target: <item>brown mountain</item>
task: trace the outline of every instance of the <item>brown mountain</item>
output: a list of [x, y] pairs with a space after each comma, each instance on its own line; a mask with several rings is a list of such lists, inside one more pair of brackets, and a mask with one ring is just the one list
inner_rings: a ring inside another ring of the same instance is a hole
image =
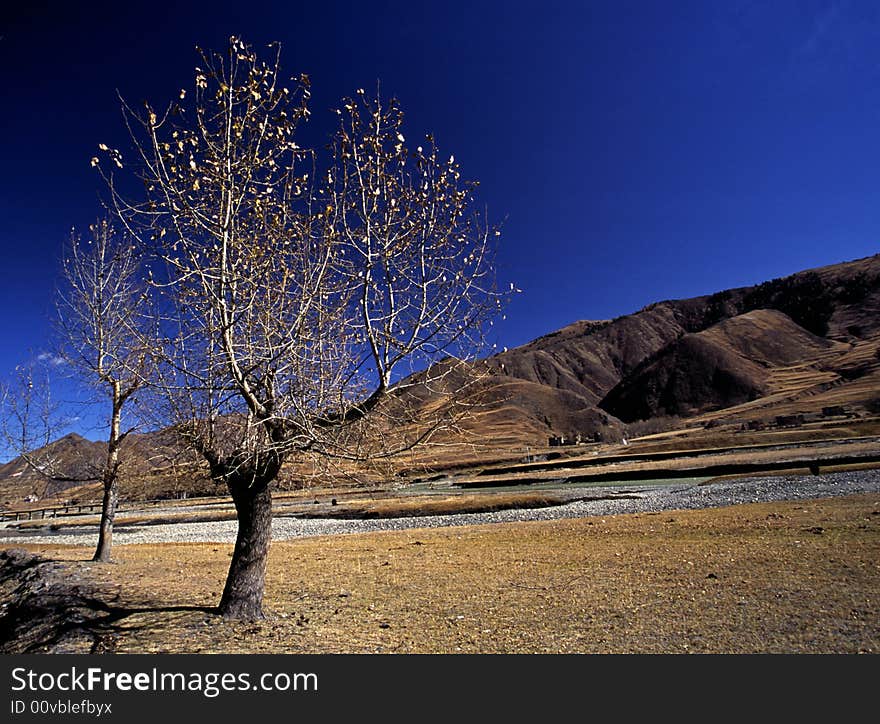
[[[785, 368], [800, 364], [816, 373], [832, 374], [843, 385], [872, 372], [877, 365], [869, 360], [847, 373], [847, 354], [859, 347], [869, 359], [880, 338], [880, 254], [867, 258], [803, 272], [750, 287], [737, 288], [697, 298], [659, 302], [633, 314], [603, 322], [577, 322], [523, 346], [492, 357], [490, 363], [501, 376], [522, 380], [577, 396], [574, 405], [595, 406], [609, 414], [610, 420], [632, 421], [666, 415], [686, 416], [756, 400], [779, 390]], [[862, 390], [855, 397], [856, 406], [870, 403]], [[555, 433], [571, 434], [574, 430], [556, 427]], [[595, 431], [580, 429], [586, 435]]]
[[[28, 497], [100, 501], [102, 492], [101, 471], [106, 452], [106, 442], [90, 441], [74, 432], [28, 454], [30, 462], [19, 456], [0, 466], [0, 501], [20, 503]], [[120, 453], [120, 476], [123, 483], [122, 498], [152, 498], [173, 496], [185, 491], [190, 493], [216, 491], [216, 487], [209, 481], [192, 454], [177, 449], [171, 434], [167, 430], [144, 434], [131, 434], [124, 441]]]
[[102, 445], [88, 440], [72, 432], [29, 455], [33, 464], [29, 464], [20, 456], [0, 466], [0, 485], [2, 485], [4, 498], [21, 499], [32, 495], [40, 498], [52, 496], [65, 489], [97, 480], [97, 472], [100, 468], [102, 453]]

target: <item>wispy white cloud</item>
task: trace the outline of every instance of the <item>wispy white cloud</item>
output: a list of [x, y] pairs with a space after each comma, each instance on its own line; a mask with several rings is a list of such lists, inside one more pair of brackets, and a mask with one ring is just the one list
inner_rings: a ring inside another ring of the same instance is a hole
[[57, 367], [65, 364], [65, 360], [61, 357], [52, 353], [48, 352], [44, 352], [37, 355], [37, 360], [46, 364]]

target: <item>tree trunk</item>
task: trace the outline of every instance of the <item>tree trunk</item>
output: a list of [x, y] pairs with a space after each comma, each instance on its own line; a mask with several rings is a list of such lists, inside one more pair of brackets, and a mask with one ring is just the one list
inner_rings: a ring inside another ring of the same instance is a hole
[[238, 532], [231, 563], [219, 608], [221, 614], [227, 618], [254, 620], [263, 618], [262, 603], [271, 534], [272, 511], [271, 496], [268, 485], [240, 486], [230, 484], [229, 488], [236, 507], [238, 523]]
[[98, 562], [111, 562], [111, 553], [113, 527], [118, 500], [119, 449], [121, 444], [121, 411], [124, 400], [122, 396], [121, 385], [115, 380], [112, 384], [112, 410], [106, 460], [103, 473], [104, 494], [102, 504], [99, 538], [96, 550], [92, 560]]
[[110, 480], [105, 480], [98, 544], [92, 560], [98, 562], [111, 562], [111, 553], [113, 526], [118, 500], [118, 488], [115, 474]]

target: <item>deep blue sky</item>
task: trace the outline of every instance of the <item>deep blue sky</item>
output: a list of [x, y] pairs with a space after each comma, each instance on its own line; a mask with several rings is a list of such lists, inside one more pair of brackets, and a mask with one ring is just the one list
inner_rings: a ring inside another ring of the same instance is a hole
[[147, 98], [158, 105], [191, 84], [196, 45], [220, 49], [232, 33], [256, 45], [279, 39], [284, 69], [291, 75], [307, 72], [313, 80], [311, 136], [320, 141], [332, 128], [330, 109], [338, 98], [381, 81], [384, 93], [398, 96], [407, 114], [405, 133], [410, 139], [429, 131], [461, 164], [464, 175], [481, 181], [481, 195], [495, 219], [506, 219], [498, 263], [499, 277], [523, 288], [497, 329], [498, 346], [515, 346], [578, 319], [614, 317], [661, 299], [694, 296], [880, 252], [880, 5], [874, 2], [624, 2], [478, 2], [234, 2], [186, 3], [182, 10], [160, 0], [132, 9], [121, 3], [30, 3], [30, 10], [0, 10], [0, 331], [0, 377], [29, 354], [46, 348], [59, 247], [70, 227], [84, 228], [98, 213], [99, 182], [89, 163], [98, 142], [121, 143], [123, 136], [115, 89], [134, 102]]

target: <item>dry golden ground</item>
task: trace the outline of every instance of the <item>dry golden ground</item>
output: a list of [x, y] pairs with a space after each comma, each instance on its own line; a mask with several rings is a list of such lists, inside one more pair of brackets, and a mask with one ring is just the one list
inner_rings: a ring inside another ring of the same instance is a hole
[[216, 605], [229, 561], [230, 547], [216, 544], [129, 545], [115, 548], [116, 565], [84, 563], [84, 548], [26, 546], [45, 555], [74, 561], [72, 575], [103, 586], [113, 607], [140, 609], [101, 629], [99, 650], [126, 652], [482, 652], [614, 652], [880, 652], [880, 494], [831, 499], [744, 505], [729, 508], [441, 529], [425, 529], [304, 539], [273, 544], [266, 591], [267, 620], [251, 624], [225, 622], [206, 610], [172, 608]]

